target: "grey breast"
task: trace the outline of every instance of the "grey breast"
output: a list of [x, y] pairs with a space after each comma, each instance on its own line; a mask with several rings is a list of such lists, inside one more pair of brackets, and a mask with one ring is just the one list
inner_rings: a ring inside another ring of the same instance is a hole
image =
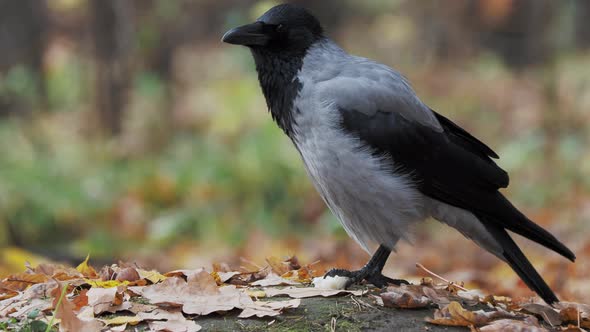
[[[392, 74], [386, 67], [348, 55], [332, 44], [328, 43], [309, 53], [298, 76], [303, 88], [294, 102], [295, 142], [301, 154], [309, 176], [328, 206], [341, 222], [348, 233], [368, 251], [371, 245], [382, 244], [393, 249], [400, 238], [408, 239], [408, 230], [411, 225], [426, 218], [423, 197], [416, 189], [408, 175], [397, 171], [390, 161], [385, 162], [386, 156], [377, 156], [357, 138], [343, 132], [339, 127], [340, 121], [337, 107], [359, 107], [368, 112], [388, 104], [406, 102], [403, 98], [398, 101], [395, 96], [379, 95], [378, 80]], [[407, 114], [427, 124], [433, 120], [424, 115]], [[362, 74], [367, 76], [360, 76], [364, 65], [368, 69]], [[410, 87], [398, 82], [390, 84], [402, 84], [404, 89]]]

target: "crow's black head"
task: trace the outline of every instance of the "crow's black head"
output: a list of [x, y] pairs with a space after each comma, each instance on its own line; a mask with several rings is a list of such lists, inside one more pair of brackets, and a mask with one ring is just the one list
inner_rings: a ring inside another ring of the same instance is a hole
[[256, 20], [256, 22], [235, 28], [229, 31], [224, 35], [222, 40], [226, 43], [249, 46], [254, 52], [259, 51], [274, 53], [303, 53], [316, 41], [322, 37], [323, 30], [318, 20], [304, 8], [291, 4], [284, 4], [273, 7]]
[[223, 36], [222, 40], [227, 43], [246, 46], [250, 48], [254, 58], [260, 84], [268, 106], [274, 119], [287, 135], [292, 136], [293, 116], [293, 102], [302, 86], [296, 75], [302, 67], [304, 58], [308, 50], [316, 42], [322, 39], [322, 28], [318, 20], [304, 8], [290, 4], [281, 4], [270, 9], [253, 23], [238, 27], [229, 31]]

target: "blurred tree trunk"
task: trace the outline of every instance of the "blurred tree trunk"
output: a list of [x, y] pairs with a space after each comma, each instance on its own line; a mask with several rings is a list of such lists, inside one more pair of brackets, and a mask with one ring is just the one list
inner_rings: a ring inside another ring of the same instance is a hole
[[91, 0], [90, 5], [92, 20], [92, 31], [96, 61], [96, 78], [95, 105], [104, 130], [109, 133], [115, 135], [120, 134], [122, 129], [123, 112], [127, 103], [129, 86], [131, 81], [131, 54], [133, 50], [134, 15], [132, 1], [106, 0]]
[[590, 17], [590, 1], [586, 0], [577, 0], [576, 3], [575, 14], [575, 39], [580, 48], [590, 48], [590, 24], [588, 21]]
[[[34, 79], [37, 101], [43, 104], [47, 102], [43, 60], [47, 43], [47, 32], [49, 23], [46, 2], [42, 0], [21, 0], [17, 1], [7, 0], [0, 0], [0, 72], [5, 72], [17, 65], [22, 65], [31, 71]], [[0, 115], [8, 113], [20, 112], [22, 103], [31, 101], [18, 100], [19, 96], [1, 95], [0, 100]]]
[[480, 17], [486, 15], [485, 9], [495, 8], [490, 4], [504, 3], [508, 5], [505, 15], [489, 25], [484, 44], [501, 55], [505, 62], [514, 69], [546, 62], [554, 55], [554, 46], [552, 42], [550, 32], [553, 20], [558, 16], [559, 3], [551, 0], [505, 0], [501, 1], [487, 0], [479, 1]]

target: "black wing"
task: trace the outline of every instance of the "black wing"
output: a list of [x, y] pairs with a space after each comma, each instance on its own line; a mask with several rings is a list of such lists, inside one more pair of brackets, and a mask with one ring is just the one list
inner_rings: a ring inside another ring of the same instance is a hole
[[395, 170], [403, 170], [412, 175], [417, 184], [418, 189], [425, 195], [451, 205], [465, 209], [485, 218], [479, 218], [484, 222], [491, 222], [496, 226], [510, 230], [553, 250], [571, 260], [575, 259], [574, 254], [551, 234], [530, 220], [515, 208], [497, 189], [508, 186], [509, 180], [507, 173], [494, 163], [491, 157], [496, 158], [497, 154], [483, 143], [443, 116], [434, 113], [442, 127], [442, 132], [406, 119], [395, 112], [377, 112], [371, 115], [354, 110], [340, 109], [342, 130], [359, 138], [374, 149], [375, 154], [390, 156]]

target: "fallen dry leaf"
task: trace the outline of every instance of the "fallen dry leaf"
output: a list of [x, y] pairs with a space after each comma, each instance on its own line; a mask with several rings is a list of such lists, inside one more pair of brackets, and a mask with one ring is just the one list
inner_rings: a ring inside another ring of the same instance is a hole
[[74, 311], [75, 305], [69, 301], [68, 302], [67, 296], [61, 296], [64, 285], [58, 283], [58, 287], [53, 291], [53, 306], [55, 309], [55, 317], [60, 319], [59, 327], [60, 331], [99, 331], [104, 326], [101, 322], [94, 320], [83, 320], [78, 317]]
[[52, 308], [51, 304], [47, 301], [40, 299], [33, 299], [30, 303], [20, 308], [16, 311], [8, 315], [11, 317], [17, 318], [23, 316], [27, 315], [30, 311], [37, 310], [42, 311]]
[[529, 313], [535, 314], [541, 317], [541, 318], [552, 326], [558, 326], [562, 324], [562, 320], [558, 311], [550, 306], [549, 305], [533, 303], [522, 304], [521, 307], [522, 309]]
[[98, 278], [98, 275], [93, 267], [88, 264], [89, 259], [90, 255], [87, 255], [87, 256], [83, 262], [79, 264], [76, 268], [77, 271], [81, 273], [84, 277], [89, 278]]
[[206, 315], [215, 312], [231, 311], [235, 308], [242, 309], [249, 309], [248, 316], [255, 315], [259, 317], [277, 315], [285, 308], [292, 307], [294, 302], [277, 303], [275, 306], [266, 304], [260, 301], [254, 302], [246, 292], [246, 290], [241, 290], [232, 285], [220, 287], [217, 287], [214, 279], [208, 273], [204, 272], [203, 273], [193, 274], [187, 282], [180, 278], [174, 277], [169, 278], [159, 284], [147, 286], [142, 290], [142, 295], [152, 303], [182, 307], [182, 311], [187, 314]]
[[520, 320], [508, 319], [502, 319], [496, 320], [492, 322], [488, 325], [479, 328], [479, 331], [486, 332], [548, 332], [548, 330], [540, 326], [538, 322], [535, 317], [529, 316], [524, 321]]
[[304, 298], [321, 296], [322, 297], [328, 297], [337, 295], [342, 294], [351, 294], [357, 296], [361, 296], [367, 292], [364, 290], [341, 290], [323, 289], [312, 287], [288, 287], [284, 288], [268, 288], [264, 290], [268, 297], [273, 297], [279, 295], [286, 295], [292, 298]]
[[197, 268], [199, 269], [192, 269], [194, 270], [186, 269], [181, 269], [168, 272], [164, 274], [162, 274], [166, 277], [180, 277], [186, 279], [190, 276], [201, 272], [206, 271], [202, 268]]
[[212, 276], [216, 281], [218, 285], [220, 285], [226, 282], [232, 278], [233, 277], [240, 274], [240, 272], [234, 271], [230, 272], [226, 272], [214, 271], [211, 274]]
[[99, 280], [84, 279], [84, 283], [85, 283], [93, 287], [94, 288], [114, 288], [123, 285], [128, 285], [129, 283], [128, 281], [110, 280], [105, 281]]
[[430, 298], [426, 297], [422, 293], [414, 292], [407, 288], [403, 287], [399, 287], [380, 294], [382, 300], [385, 307], [404, 308], [409, 308], [414, 309], [419, 308], [423, 308], [427, 307], [433, 303]]
[[70, 267], [66, 267], [58, 264], [54, 264], [42, 263], [34, 268], [28, 267], [28, 272], [39, 274], [43, 274], [54, 279], [61, 281], [69, 280], [77, 278], [84, 277], [79, 271], [74, 268]]
[[297, 257], [293, 256], [285, 260], [280, 259], [274, 256], [265, 258], [274, 273], [278, 275], [283, 275], [290, 271], [299, 269], [301, 267], [299, 263]]
[[181, 311], [175, 308], [166, 310], [160, 308], [147, 312], [140, 312], [136, 315], [143, 320], [180, 320], [185, 319]]
[[311, 269], [311, 265], [309, 264], [304, 266], [303, 266], [298, 269], [289, 271], [282, 275], [281, 276], [281, 277], [295, 281], [299, 283], [310, 283], [312, 280], [314, 276], [314, 270]]
[[127, 328], [127, 324], [122, 324], [124, 325], [112, 326], [106, 331], [109, 332], [122, 332], [126, 330]]
[[138, 270], [133, 267], [127, 267], [120, 270], [116, 275], [116, 276], [115, 280], [122, 281], [126, 281], [133, 282], [138, 280], [143, 279], [138, 272]]
[[583, 328], [590, 328], [590, 306], [583, 304], [568, 302], [561, 302], [556, 305], [557, 307], [562, 309], [559, 312], [560, 317], [564, 323], [568, 323], [578, 325]]
[[201, 330], [201, 326], [193, 321], [184, 319], [185, 320], [179, 320], [157, 321], [152, 321], [148, 323], [150, 330], [155, 331], [178, 332], [196, 332]]
[[487, 312], [482, 310], [474, 311], [465, 310], [457, 301], [452, 301], [451, 303], [442, 309], [435, 311], [434, 318], [426, 318], [427, 322], [438, 325], [453, 326], [482, 326], [495, 319], [504, 318], [513, 318], [515, 315], [505, 311], [500, 310], [490, 311]]
[[277, 274], [271, 272], [263, 279], [250, 283], [253, 286], [257, 286], [264, 287], [273, 286], [294, 285], [298, 285], [301, 283], [294, 281], [293, 281], [277, 275]]
[[259, 301], [253, 302], [253, 305], [247, 307], [240, 313], [239, 318], [247, 318], [255, 316], [260, 318], [270, 316], [276, 316], [280, 314], [284, 309], [293, 308], [297, 308], [301, 303], [301, 299], [291, 299], [293, 300], [281, 301], [277, 301], [267, 302]]
[[88, 305], [92, 307], [95, 315], [101, 314], [105, 312], [115, 313], [116, 312], [131, 309], [132, 303], [123, 300], [124, 296], [125, 287], [120, 287], [114, 288], [90, 288], [86, 294], [88, 301]]
[[266, 292], [265, 294], [264, 290], [258, 290], [246, 289], [245, 291], [248, 296], [252, 298], [262, 298], [266, 297]]
[[239, 290], [231, 284], [230, 286], [221, 287], [216, 294], [204, 295], [196, 296], [185, 300], [182, 308], [183, 312], [188, 314], [207, 315], [214, 312], [228, 311], [237, 308], [243, 309], [253, 303], [252, 299], [244, 292]]
[[143, 279], [147, 280], [153, 284], [160, 282], [168, 278], [157, 271], [153, 270], [148, 271], [140, 269], [135, 270], [137, 271], [141, 279]]
[[10, 275], [4, 279], [0, 283], [0, 290], [16, 291], [17, 292], [25, 290], [28, 287], [32, 285], [46, 282], [49, 278], [48, 276], [43, 274], [37, 273], [31, 273], [26, 272]]
[[0, 301], [7, 299], [9, 299], [19, 294], [18, 291], [14, 291], [9, 289], [0, 289]]
[[82, 289], [79, 294], [72, 299], [72, 303], [74, 304], [75, 308], [74, 310], [76, 311], [83, 307], [88, 305], [88, 297], [87, 295], [88, 289]]
[[[428, 297], [431, 301], [441, 307], [449, 304], [452, 301], [448, 298], [451, 294], [445, 291], [446, 290], [436, 289], [432, 287], [422, 286], [422, 291], [424, 295], [424, 296]], [[403, 286], [407, 286], [409, 285], [405, 285]]]
[[131, 307], [127, 310], [135, 314], [142, 312], [146, 313], [154, 310], [158, 308], [157, 306], [150, 304], [145, 304], [136, 302], [132, 302], [132, 303]]
[[123, 316], [118, 316], [106, 319], [100, 319], [98, 320], [108, 326], [117, 325], [127, 325], [125, 324], [135, 325], [142, 321], [142, 319], [137, 316], [127, 316], [121, 315]]

